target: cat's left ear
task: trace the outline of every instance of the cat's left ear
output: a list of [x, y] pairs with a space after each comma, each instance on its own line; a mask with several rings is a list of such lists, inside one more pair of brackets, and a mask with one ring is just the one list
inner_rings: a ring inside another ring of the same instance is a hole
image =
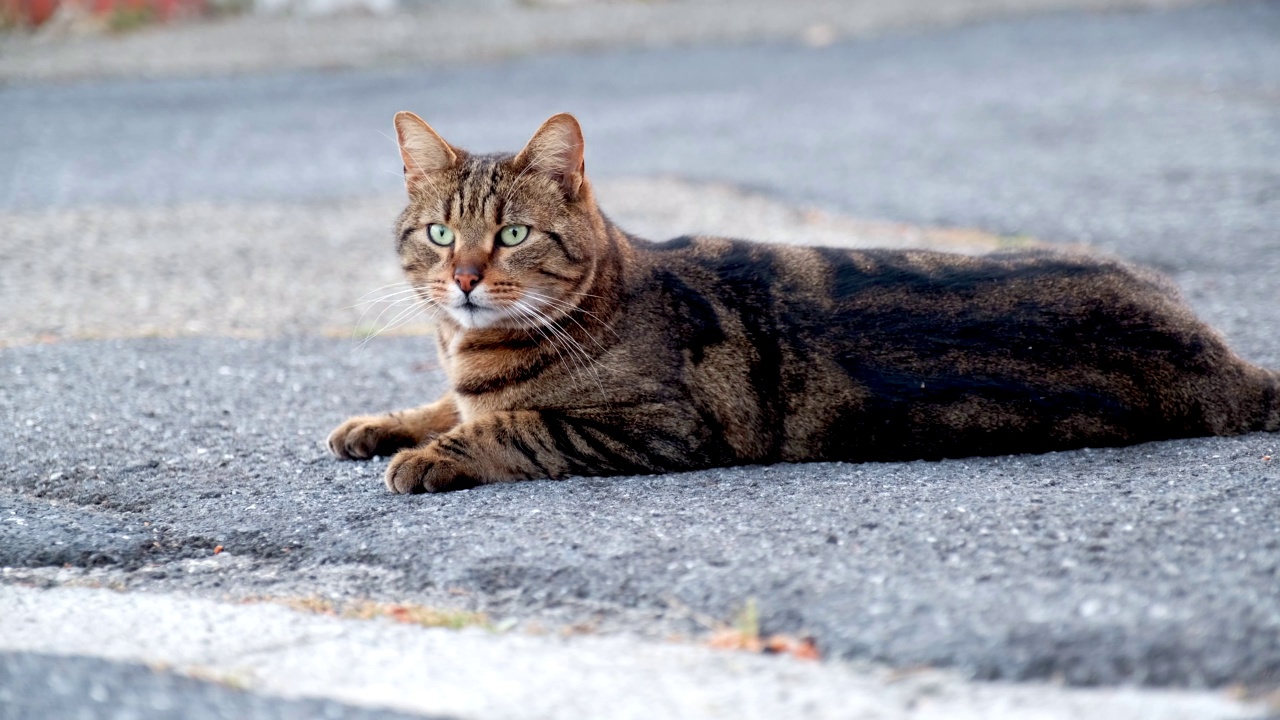
[[573, 116], [567, 113], [560, 113], [546, 120], [516, 158], [514, 164], [523, 170], [527, 165], [556, 179], [564, 191], [567, 198], [572, 201], [577, 199], [585, 176], [583, 135], [579, 124]]
[[395, 115], [394, 122], [403, 163], [406, 185], [410, 189], [431, 174], [445, 170], [456, 165], [458, 161], [458, 153], [424, 121], [414, 113], [402, 111]]

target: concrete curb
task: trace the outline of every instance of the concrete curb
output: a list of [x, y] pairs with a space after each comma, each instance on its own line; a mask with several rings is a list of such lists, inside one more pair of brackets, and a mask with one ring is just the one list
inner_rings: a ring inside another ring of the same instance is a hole
[[1194, 720], [1263, 717], [1265, 708], [1233, 700], [1219, 693], [1124, 688], [1071, 689], [1041, 684], [969, 683], [940, 671], [894, 672], [871, 666], [810, 662], [618, 636], [564, 637], [418, 627], [385, 621], [351, 620], [293, 611], [275, 604], [229, 604], [178, 596], [78, 588], [43, 590], [0, 584], [0, 650], [97, 657], [117, 661], [143, 663], [262, 694], [292, 698], [324, 698], [354, 705], [473, 718], [680, 718], [874, 717], [886, 720], [1048, 720], [1089, 717]]

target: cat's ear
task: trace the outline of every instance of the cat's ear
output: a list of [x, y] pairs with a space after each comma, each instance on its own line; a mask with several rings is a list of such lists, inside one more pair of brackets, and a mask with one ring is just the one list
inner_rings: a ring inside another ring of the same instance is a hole
[[560, 184], [568, 199], [576, 200], [585, 176], [583, 135], [576, 119], [568, 113], [560, 113], [546, 120], [520, 153], [516, 156], [515, 165], [523, 169], [527, 165], [556, 179]]
[[430, 174], [442, 171], [455, 166], [458, 161], [458, 153], [424, 121], [412, 112], [402, 111], [395, 115], [394, 121], [399, 147], [403, 162], [406, 186], [411, 188]]

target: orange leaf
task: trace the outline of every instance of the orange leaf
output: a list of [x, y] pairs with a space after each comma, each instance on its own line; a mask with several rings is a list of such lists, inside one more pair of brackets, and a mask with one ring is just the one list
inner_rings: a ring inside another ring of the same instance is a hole
[[813, 638], [806, 637], [801, 639], [796, 647], [792, 651], [792, 655], [799, 659], [810, 660], [816, 661], [821, 660], [821, 654]]
[[735, 629], [727, 628], [714, 632], [708, 640], [708, 644], [713, 648], [727, 650], [742, 650], [752, 652], [761, 652], [764, 648], [763, 644], [758, 637], [750, 637]]
[[765, 643], [765, 651], [780, 654], [787, 654], [799, 659], [812, 660], [820, 660], [821, 656], [813, 639], [809, 637], [797, 639], [789, 636], [781, 635], [773, 635]]

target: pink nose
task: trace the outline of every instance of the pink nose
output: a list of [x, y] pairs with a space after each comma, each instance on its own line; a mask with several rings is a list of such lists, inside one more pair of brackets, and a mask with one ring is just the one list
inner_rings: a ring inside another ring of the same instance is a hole
[[470, 293], [474, 288], [482, 279], [479, 269], [474, 267], [463, 267], [455, 269], [454, 278], [464, 293]]

